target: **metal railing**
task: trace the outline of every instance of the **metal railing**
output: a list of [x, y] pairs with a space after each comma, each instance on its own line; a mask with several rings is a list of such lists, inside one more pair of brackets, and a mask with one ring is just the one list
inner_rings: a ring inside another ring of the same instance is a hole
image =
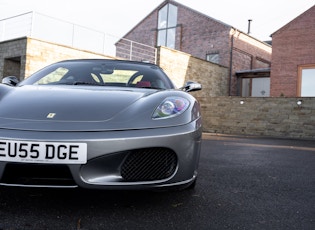
[[124, 59], [138, 61], [145, 61], [153, 63], [156, 63], [157, 56], [157, 51], [155, 47], [150, 46], [136, 42], [130, 40], [124, 39], [120, 39], [116, 44], [116, 56]]
[[157, 48], [129, 40], [81, 26], [54, 18], [35, 12], [29, 12], [27, 13], [0, 20], [0, 42], [22, 37], [31, 37], [47, 41], [69, 46], [74, 48], [81, 49], [106, 55], [130, 60], [145, 61], [156, 63], [156, 49]]

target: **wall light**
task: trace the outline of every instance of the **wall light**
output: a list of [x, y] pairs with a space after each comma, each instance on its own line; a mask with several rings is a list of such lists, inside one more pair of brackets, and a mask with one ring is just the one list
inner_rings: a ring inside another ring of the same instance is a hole
[[243, 100], [241, 100], [240, 103], [242, 105], [246, 102]]
[[302, 104], [302, 100], [299, 100], [296, 102], [298, 106], [301, 106]]

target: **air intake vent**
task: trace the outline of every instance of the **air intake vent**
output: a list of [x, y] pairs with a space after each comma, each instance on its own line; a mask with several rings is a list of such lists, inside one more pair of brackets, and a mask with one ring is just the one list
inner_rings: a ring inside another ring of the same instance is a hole
[[176, 154], [172, 150], [165, 148], [148, 148], [146, 149], [141, 149], [132, 151], [128, 156], [124, 162], [121, 169], [121, 174], [122, 178], [126, 181], [134, 182], [139, 181], [147, 181], [160, 180], [168, 178], [173, 175], [176, 169], [177, 165], [177, 158]]
[[73, 179], [69, 169], [66, 165], [32, 164], [9, 163], [6, 166], [4, 174], [0, 183], [11, 184], [30, 186], [34, 185], [47, 186], [74, 186], [76, 185]]

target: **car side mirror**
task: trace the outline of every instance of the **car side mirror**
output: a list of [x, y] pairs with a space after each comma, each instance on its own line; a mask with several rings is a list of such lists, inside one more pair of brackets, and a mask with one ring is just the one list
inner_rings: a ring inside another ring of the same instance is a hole
[[7, 77], [6, 77], [2, 79], [2, 83], [10, 86], [16, 86], [19, 82], [18, 78], [14, 76], [9, 76]]
[[184, 86], [179, 89], [181, 89], [185, 91], [185, 92], [189, 92], [201, 90], [202, 89], [202, 85], [196, 82], [190, 81], [188, 81]]

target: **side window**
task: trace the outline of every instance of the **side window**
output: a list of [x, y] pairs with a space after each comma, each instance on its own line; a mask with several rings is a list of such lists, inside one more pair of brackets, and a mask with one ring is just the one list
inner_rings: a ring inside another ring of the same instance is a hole
[[136, 77], [132, 82], [132, 84], [136, 85], [137, 83], [141, 82], [141, 81], [143, 77], [143, 75], [140, 75]]
[[96, 74], [92, 73], [91, 72], [91, 76], [96, 83], [101, 83], [100, 79], [98, 78]]
[[69, 70], [65, 68], [59, 67], [61, 68], [58, 68], [52, 72], [51, 72], [45, 76], [35, 83], [36, 84], [40, 85], [43, 84], [47, 84], [60, 81], [60, 80]]
[[298, 96], [305, 97], [315, 97], [315, 65], [309, 65], [307, 66], [300, 66], [299, 69], [299, 77], [298, 92]]

